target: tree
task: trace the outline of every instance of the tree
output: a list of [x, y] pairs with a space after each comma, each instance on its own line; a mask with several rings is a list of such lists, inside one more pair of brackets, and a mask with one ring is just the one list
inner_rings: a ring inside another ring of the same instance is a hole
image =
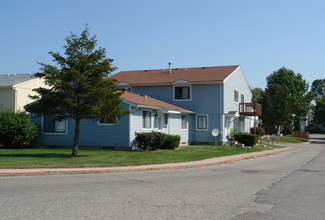
[[54, 66], [42, 63], [38, 63], [43, 67], [40, 68], [41, 72], [35, 74], [38, 78], [43, 78], [45, 82], [50, 88], [38, 88], [34, 90], [40, 95], [32, 96], [36, 101], [24, 107], [28, 112], [32, 112], [38, 114], [54, 114], [57, 120], [67, 119], [69, 118], [76, 121], [72, 156], [77, 156], [79, 144], [80, 120], [85, 119], [97, 120], [106, 118], [116, 124], [119, 118], [129, 113], [120, 105], [121, 101], [120, 97], [121, 93], [115, 85], [116, 80], [106, 77], [118, 68], [112, 66], [113, 59], [106, 58], [106, 52], [105, 48], [100, 48], [96, 49], [96, 36], [90, 37], [87, 25], [85, 29], [81, 34], [80, 37], [72, 33], [66, 39], [65, 52], [65, 56], [60, 55], [60, 53], [49, 52], [58, 66]]
[[311, 105], [311, 101], [313, 97], [312, 92], [308, 91], [309, 86], [307, 82], [302, 77], [300, 73], [295, 74], [292, 70], [283, 67], [278, 70], [273, 72], [270, 76], [267, 77], [267, 86], [265, 92], [262, 97], [263, 111], [263, 121], [266, 126], [283, 126], [286, 130], [294, 121], [296, 126], [295, 128], [299, 130], [300, 121], [305, 118], [309, 110]]
[[313, 92], [316, 98], [319, 97], [325, 97], [325, 79], [316, 79], [318, 80], [314, 80], [311, 87], [311, 91]]
[[314, 119], [317, 123], [321, 124], [325, 124], [325, 97], [320, 97], [322, 98], [317, 98], [316, 100], [316, 104], [314, 110]]
[[262, 88], [253, 88], [252, 90], [251, 88], [252, 96], [252, 103], [260, 103], [263, 92], [264, 92]]

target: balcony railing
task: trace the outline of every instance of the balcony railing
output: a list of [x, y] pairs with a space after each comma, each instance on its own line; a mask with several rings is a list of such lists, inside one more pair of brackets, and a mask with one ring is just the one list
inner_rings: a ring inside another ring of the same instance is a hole
[[239, 113], [240, 115], [249, 116], [262, 116], [262, 105], [257, 103], [240, 103], [239, 106]]

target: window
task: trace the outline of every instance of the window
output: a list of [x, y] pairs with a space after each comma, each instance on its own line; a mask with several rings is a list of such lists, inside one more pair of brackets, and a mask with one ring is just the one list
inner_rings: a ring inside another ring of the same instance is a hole
[[190, 100], [191, 97], [190, 92], [191, 91], [190, 86], [178, 86], [176, 87], [175, 85], [174, 90], [174, 99], [177, 100]]
[[43, 117], [43, 132], [46, 133], [66, 133], [66, 119], [58, 119], [59, 115], [55, 114], [45, 114]]
[[181, 115], [181, 129], [187, 129], [188, 128], [188, 124], [187, 115]]
[[238, 126], [238, 118], [236, 118], [238, 117], [234, 118], [233, 123], [233, 131], [236, 132], [237, 132]]
[[166, 114], [164, 116], [164, 121], [165, 125], [168, 125], [168, 122], [169, 116], [170, 115]]
[[206, 115], [197, 115], [197, 128], [198, 130], [202, 129], [203, 130], [207, 130], [208, 128], [208, 116]]
[[132, 92], [132, 88], [130, 87], [125, 87], [121, 89], [122, 91], [131, 93]]
[[105, 119], [101, 119], [98, 121], [98, 125], [114, 125], [114, 122], [111, 120], [107, 118], [103, 118]]
[[238, 103], [239, 99], [239, 95], [237, 90], [234, 90], [234, 102]]
[[152, 112], [150, 111], [144, 111], [143, 109], [142, 114], [142, 128], [145, 129], [150, 129], [152, 128], [151, 117]]
[[245, 98], [244, 94], [241, 94], [241, 103], [245, 103]]

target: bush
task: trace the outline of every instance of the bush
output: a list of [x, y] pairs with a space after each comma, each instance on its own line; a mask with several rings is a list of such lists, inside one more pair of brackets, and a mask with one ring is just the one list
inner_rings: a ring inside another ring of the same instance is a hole
[[19, 113], [15, 113], [12, 111], [0, 111], [0, 141], [4, 146], [9, 148], [14, 147], [20, 147], [25, 145], [29, 145], [29, 142], [35, 138], [38, 134], [39, 129], [37, 125], [30, 120], [28, 114], [23, 112]]
[[[261, 127], [256, 127], [256, 135], [260, 135], [261, 133], [262, 136], [265, 135], [265, 130]], [[254, 134], [255, 127], [251, 127], [250, 129], [250, 133], [253, 134]]]
[[234, 134], [235, 136], [235, 140], [239, 142], [240, 143], [244, 144], [246, 146], [252, 146], [256, 144], [258, 142], [259, 136], [257, 135], [246, 133], [238, 133]]
[[136, 138], [135, 139], [139, 148], [141, 148], [146, 151], [154, 151], [162, 147], [165, 142], [166, 136], [166, 134], [160, 132], [156, 132], [152, 131], [154, 132], [150, 132], [134, 133], [136, 134]]
[[163, 149], [174, 149], [178, 147], [179, 147], [180, 139], [181, 139], [180, 135], [167, 135], [166, 138], [164, 145], [160, 148]]

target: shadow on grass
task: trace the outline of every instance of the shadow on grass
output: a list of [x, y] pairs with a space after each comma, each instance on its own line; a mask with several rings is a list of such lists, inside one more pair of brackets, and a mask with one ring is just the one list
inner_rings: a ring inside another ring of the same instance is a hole
[[[0, 154], [0, 158], [3, 157], [23, 158], [74, 158], [76, 157], [71, 157], [71, 154], [60, 154], [50, 153], [32, 154], [24, 154], [18, 153], [20, 154], [11, 153], [13, 154]], [[88, 157], [83, 155], [82, 156], [78, 156], [75, 158], [82, 157]]]

